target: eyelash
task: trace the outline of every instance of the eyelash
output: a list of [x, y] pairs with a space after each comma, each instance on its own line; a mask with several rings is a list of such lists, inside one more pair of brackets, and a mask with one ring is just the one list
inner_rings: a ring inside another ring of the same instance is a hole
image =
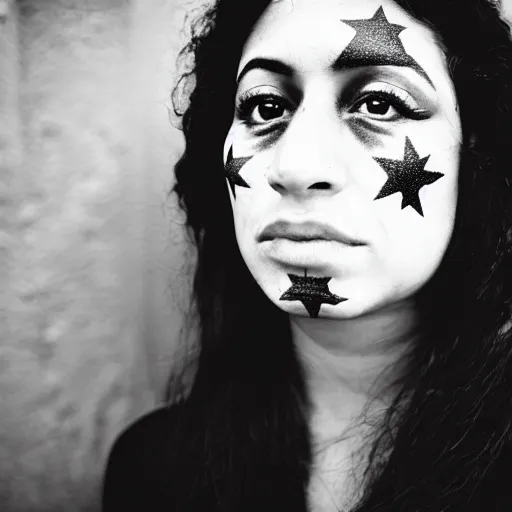
[[[374, 99], [388, 102], [401, 116], [414, 120], [420, 120], [425, 119], [429, 116], [426, 111], [412, 107], [408, 100], [391, 90], [371, 90], [363, 93], [363, 97], [359, 98], [349, 112], [353, 112], [369, 100]], [[271, 93], [261, 93], [256, 90], [250, 90], [241, 94], [237, 100], [236, 105], [236, 116], [248, 126], [252, 127], [257, 126], [263, 126], [263, 123], [258, 123], [251, 120], [251, 116], [255, 107], [266, 102], [271, 103], [278, 104], [285, 109], [290, 107], [291, 103], [281, 96]], [[275, 128], [275, 124], [285, 122], [281, 119], [271, 120], [265, 123], [265, 130]]]

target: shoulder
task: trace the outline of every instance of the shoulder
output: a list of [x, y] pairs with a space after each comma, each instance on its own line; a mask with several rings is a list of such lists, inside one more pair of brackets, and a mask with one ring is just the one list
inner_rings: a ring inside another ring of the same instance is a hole
[[117, 438], [112, 448], [111, 455], [122, 456], [131, 456], [144, 453], [143, 448], [150, 448], [151, 446], [167, 440], [183, 408], [183, 404], [177, 404], [172, 406], [164, 407], [151, 411], [138, 419], [128, 426]]
[[172, 406], [160, 408], [149, 413], [138, 419], [126, 428], [116, 439], [110, 451], [105, 470], [103, 485], [103, 511], [108, 512], [116, 510], [144, 510], [152, 500], [165, 501], [164, 493], [170, 488], [166, 479], [170, 474], [173, 461], [172, 434], [178, 419], [183, 410], [183, 404], [177, 404]]

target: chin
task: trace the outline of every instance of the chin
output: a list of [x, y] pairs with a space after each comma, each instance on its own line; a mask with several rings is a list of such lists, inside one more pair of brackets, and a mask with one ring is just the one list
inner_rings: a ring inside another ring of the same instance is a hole
[[312, 316], [303, 304], [299, 301], [290, 302], [286, 303], [280, 300], [276, 297], [273, 301], [276, 306], [286, 313], [292, 315], [306, 318], [340, 320], [347, 320], [354, 319], [379, 310], [380, 306], [374, 304], [362, 303], [359, 301], [349, 299], [339, 304], [334, 306], [327, 304], [321, 304], [317, 316]]

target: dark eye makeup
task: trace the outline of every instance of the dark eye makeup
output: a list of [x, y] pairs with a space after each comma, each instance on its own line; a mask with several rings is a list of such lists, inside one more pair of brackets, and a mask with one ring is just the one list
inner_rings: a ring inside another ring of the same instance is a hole
[[[366, 118], [374, 122], [397, 122], [405, 120], [423, 120], [429, 118], [431, 114], [428, 110], [421, 109], [408, 93], [400, 89], [395, 92], [391, 87], [375, 84], [371, 90], [359, 91], [343, 110], [349, 113]], [[266, 92], [259, 88], [252, 88], [238, 95], [235, 109], [237, 118], [250, 129], [257, 130], [258, 136], [267, 133], [278, 127], [282, 127], [288, 120], [297, 106], [281, 94]]]

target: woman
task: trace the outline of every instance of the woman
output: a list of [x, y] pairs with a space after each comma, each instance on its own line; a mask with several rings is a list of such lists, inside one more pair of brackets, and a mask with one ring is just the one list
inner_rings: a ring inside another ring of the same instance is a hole
[[259, 1], [219, 0], [199, 22], [187, 50], [195, 55], [194, 87], [183, 121], [187, 149], [176, 167], [177, 192], [199, 251], [193, 291], [200, 324], [200, 351], [194, 383], [185, 401], [143, 417], [120, 436], [111, 453], [104, 483], [104, 510], [247, 511], [443, 511], [512, 510], [511, 471], [512, 369], [510, 324], [511, 289], [512, 47], [508, 28], [493, 2], [482, 0], [289, 0]]

